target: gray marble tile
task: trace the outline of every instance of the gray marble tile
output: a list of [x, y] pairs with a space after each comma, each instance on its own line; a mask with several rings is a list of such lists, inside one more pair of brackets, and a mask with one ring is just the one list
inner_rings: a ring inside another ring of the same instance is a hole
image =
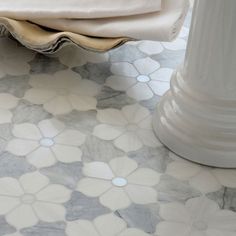
[[116, 157], [122, 156], [126, 155], [122, 151], [116, 148], [111, 141], [106, 141], [99, 139], [96, 137], [92, 135], [90, 135], [89, 137], [88, 135], [86, 142], [81, 148], [81, 149], [83, 152], [83, 160], [84, 162], [97, 161], [102, 161], [106, 162]]
[[185, 54], [185, 50], [180, 50], [174, 51], [165, 49], [161, 54], [159, 54], [151, 56], [151, 58], [159, 62], [162, 68], [163, 67], [175, 69], [183, 62]]
[[105, 80], [111, 75], [110, 68], [110, 63], [108, 62], [104, 62], [102, 63], [95, 64], [91, 63], [88, 63], [82, 66], [80, 66], [72, 68], [72, 70], [78, 73], [84, 78], [95, 81], [95, 82], [100, 84], [104, 84]]
[[77, 182], [82, 178], [82, 164], [77, 162], [78, 163], [72, 163], [68, 164], [60, 163], [58, 162], [57, 164], [51, 167], [44, 168], [40, 170], [41, 173], [45, 175], [50, 179], [52, 183], [61, 184], [66, 186], [71, 189], [73, 189], [77, 186]]
[[60, 62], [57, 58], [49, 57], [45, 55], [41, 54], [37, 54], [34, 59], [30, 62], [29, 63], [31, 67], [30, 73], [33, 74], [37, 74], [42, 73], [53, 74], [58, 71], [67, 69], [68, 67], [60, 63]]
[[111, 211], [109, 209], [105, 207], [100, 204], [98, 199], [94, 198], [88, 197], [79, 192], [73, 192], [70, 201], [65, 204], [65, 206], [67, 210], [66, 220], [68, 221], [72, 221], [80, 219], [92, 220], [98, 216], [104, 214], [108, 213]]
[[5, 236], [3, 235], [14, 233], [16, 231], [15, 228], [8, 224], [3, 216], [0, 216], [0, 236]]
[[36, 124], [42, 120], [51, 118], [52, 116], [51, 114], [44, 110], [42, 105], [35, 105], [25, 100], [21, 100], [17, 107], [14, 109], [13, 114], [13, 122], [16, 123], [22, 123], [27, 122]]
[[0, 138], [1, 138], [7, 141], [7, 140], [11, 139], [12, 135], [12, 131], [11, 133], [12, 128], [12, 124], [6, 123], [8, 124], [0, 124]]
[[151, 168], [157, 171], [157, 172], [161, 173], [165, 172], [167, 164], [170, 162], [170, 158], [168, 156], [168, 150], [164, 147], [155, 148], [147, 147], [142, 147], [144, 148], [138, 150], [138, 151], [130, 152], [129, 151], [128, 156], [133, 159], [138, 163], [140, 167], [146, 167]]
[[30, 86], [28, 83], [29, 79], [29, 75], [26, 75], [22, 76], [7, 76], [1, 79], [0, 82], [0, 93], [9, 93], [17, 97], [22, 98], [27, 90], [31, 87]]
[[159, 213], [158, 215], [159, 208], [158, 204], [154, 204], [142, 205], [133, 204], [128, 207], [129, 208], [119, 210], [114, 213], [116, 214], [126, 221], [129, 227], [139, 228], [140, 229], [147, 233], [151, 233], [152, 234], [155, 232], [157, 223], [160, 221]]
[[18, 177], [28, 172], [31, 172], [36, 170], [36, 168], [29, 164], [25, 158], [23, 157], [18, 157], [10, 153], [6, 152], [5, 152], [0, 155], [0, 178], [3, 177]]
[[201, 196], [201, 193], [197, 190], [193, 188], [187, 183], [176, 179], [168, 175], [162, 175], [161, 178], [160, 182], [156, 187], [156, 188], [158, 192], [158, 200], [161, 202], [181, 201], [183, 202], [189, 199], [190, 198]]
[[121, 47], [110, 51], [110, 61], [114, 63], [115, 62], [132, 62], [138, 59], [146, 57], [146, 54], [145, 54], [140, 51], [139, 51], [137, 47], [133, 45], [123, 45]]
[[82, 111], [75, 111], [75, 110], [70, 113], [65, 115], [58, 116], [58, 119], [65, 123], [65, 125], [69, 128], [79, 129], [81, 131], [86, 134], [90, 134], [92, 133], [95, 126], [96, 124], [97, 126], [98, 122], [96, 118], [97, 111], [91, 110], [93, 111], [80, 112]]
[[19, 232], [23, 235], [26, 236], [66, 236], [65, 229], [66, 225], [65, 222], [48, 223], [44, 222], [41, 222], [36, 225], [32, 227], [23, 229]]
[[152, 114], [154, 112], [156, 108], [158, 103], [159, 103], [160, 99], [160, 97], [156, 95], [154, 95], [151, 99], [142, 101], [140, 101], [140, 105], [141, 105], [149, 109]]
[[226, 187], [216, 192], [207, 194], [207, 197], [217, 202], [222, 209], [225, 209], [230, 210], [236, 212], [236, 189], [234, 188], [228, 188]]
[[100, 94], [96, 97], [98, 102], [97, 104], [97, 108], [100, 109], [112, 108], [121, 109], [123, 106], [132, 104], [136, 103], [136, 101], [126, 95], [126, 92], [118, 91], [114, 90], [111, 88], [105, 86], [102, 90]]

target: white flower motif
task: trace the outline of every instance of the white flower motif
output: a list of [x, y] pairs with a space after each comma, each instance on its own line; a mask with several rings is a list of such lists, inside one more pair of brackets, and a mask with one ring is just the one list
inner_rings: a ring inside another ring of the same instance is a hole
[[98, 110], [97, 115], [97, 119], [104, 124], [97, 125], [94, 129], [93, 134], [98, 137], [104, 140], [114, 140], [114, 145], [119, 148], [126, 152], [133, 151], [140, 149], [143, 145], [143, 144], [151, 147], [155, 147], [161, 145], [155, 136], [152, 130], [152, 118], [149, 111], [145, 108], [137, 104], [134, 105], [129, 105], [124, 107], [120, 110], [114, 109], [110, 109]]
[[123, 62], [113, 63], [111, 67], [111, 71], [115, 74], [111, 76], [106, 80], [106, 85], [116, 90], [126, 91], [127, 95], [137, 100], [137, 101], [150, 99], [155, 94], [160, 96], [169, 89], [169, 82], [172, 71], [172, 69], [166, 68], [159, 69], [161, 65], [156, 61], [152, 60], [152, 59], [148, 57], [146, 58], [138, 59], [131, 64], [127, 62]]
[[58, 221], [65, 220], [65, 208], [62, 204], [70, 199], [71, 191], [61, 185], [53, 184], [49, 184], [49, 179], [45, 176], [37, 172], [33, 172], [21, 176], [19, 180], [12, 178], [8, 177], [0, 178], [0, 215], [5, 215], [6, 221], [18, 229], [35, 225], [40, 220], [47, 222], [54, 222]]
[[151, 186], [158, 184], [160, 178], [160, 174], [151, 169], [147, 168], [138, 168], [137, 163], [133, 160], [126, 157], [120, 157], [111, 160], [109, 164], [102, 162], [97, 162], [85, 163], [83, 170], [83, 174], [87, 177], [78, 182], [77, 190], [88, 196], [93, 197], [99, 197], [100, 203], [105, 206], [110, 208], [111, 210], [115, 210], [128, 207], [132, 202], [139, 204], [144, 204], [153, 203], [157, 201], [157, 191]]
[[86, 136], [82, 133], [76, 130], [66, 129], [63, 123], [55, 119], [50, 119], [39, 122], [38, 126], [29, 123], [17, 124], [14, 125], [12, 132], [15, 137], [9, 141], [7, 147], [6, 146], [7, 151], [19, 156], [25, 156], [30, 163], [39, 168], [53, 165], [57, 161], [68, 163], [79, 161], [81, 161], [82, 151], [77, 147], [85, 143]]
[[1, 94], [0, 95], [0, 124], [7, 123], [11, 123], [12, 118], [13, 116], [11, 111], [9, 110], [15, 108], [17, 106], [19, 99], [12, 95], [7, 93], [3, 93]]
[[45, 110], [55, 115], [68, 113], [75, 109], [81, 111], [85, 111], [93, 109], [96, 109], [97, 100], [93, 97], [99, 93], [101, 86], [92, 81], [85, 79], [81, 79], [80, 75], [70, 70], [67, 70], [58, 72], [53, 75], [42, 74], [38, 75], [32, 75], [30, 79], [30, 84], [33, 88], [27, 91], [24, 98], [29, 101], [35, 104], [43, 104]]
[[170, 203], [160, 206], [160, 216], [164, 219], [157, 225], [156, 234], [159, 236], [216, 236], [231, 236], [236, 235], [236, 213], [228, 210], [221, 210], [217, 204], [213, 201], [205, 197], [201, 197], [188, 200], [185, 205], [178, 203]]
[[136, 228], [127, 228], [127, 223], [122, 219], [112, 213], [110, 214], [102, 215], [94, 219], [92, 222], [87, 220], [80, 220], [69, 222], [67, 223], [66, 232], [68, 236], [79, 236], [77, 235], [86, 236], [152, 236]]
[[188, 181], [191, 186], [205, 194], [207, 193], [214, 192], [220, 190], [222, 186], [227, 187], [236, 188], [236, 170], [230, 169], [224, 169], [212, 168], [200, 165], [187, 161], [172, 154], [175, 160], [168, 164], [167, 168], [166, 173], [176, 178], [181, 180]]
[[145, 41], [147, 40], [143, 41], [138, 45], [139, 50], [149, 55], [160, 54], [164, 49], [161, 43], [160, 42], [152, 41]]
[[8, 38], [1, 38], [0, 41], [0, 78], [1, 78], [8, 74], [9, 75], [17, 76], [20, 75], [28, 74], [30, 70], [30, 65], [27, 63], [32, 60], [35, 54], [34, 52], [21, 46], [17, 46], [16, 42]]
[[73, 67], [85, 65], [87, 62], [96, 63], [102, 63], [108, 61], [109, 57], [109, 54], [107, 53], [102, 53], [94, 52], [86, 50], [74, 45], [71, 45], [64, 47], [52, 56], [54, 57], [58, 57], [61, 63], [71, 68]]

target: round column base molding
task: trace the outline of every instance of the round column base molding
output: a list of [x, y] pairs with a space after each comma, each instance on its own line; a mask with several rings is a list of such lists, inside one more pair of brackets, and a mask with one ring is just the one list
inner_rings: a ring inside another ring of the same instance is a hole
[[167, 146], [170, 150], [186, 159], [190, 160], [194, 162], [210, 166], [225, 168], [236, 168], [236, 101], [228, 100], [215, 100], [212, 98], [202, 94], [198, 94], [196, 90], [189, 88], [182, 77], [180, 72], [177, 71], [173, 74], [171, 82], [171, 88], [163, 97], [158, 105], [153, 118], [153, 127], [157, 136], [163, 144]]

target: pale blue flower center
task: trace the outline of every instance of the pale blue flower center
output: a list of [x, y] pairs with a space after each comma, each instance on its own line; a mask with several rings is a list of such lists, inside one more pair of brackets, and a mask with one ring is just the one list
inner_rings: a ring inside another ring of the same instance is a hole
[[127, 185], [128, 181], [124, 178], [120, 177], [115, 177], [117, 178], [112, 179], [113, 186], [114, 185], [118, 187], [123, 187]]

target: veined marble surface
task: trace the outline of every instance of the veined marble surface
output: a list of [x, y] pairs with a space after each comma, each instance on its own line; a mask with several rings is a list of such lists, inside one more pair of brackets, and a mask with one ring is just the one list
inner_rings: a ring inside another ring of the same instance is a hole
[[206, 167], [184, 160], [172, 153], [161, 144], [153, 134], [151, 123], [152, 113], [160, 98], [169, 87], [170, 77], [173, 71], [183, 61], [189, 29], [190, 13], [179, 37], [173, 43], [166, 43], [145, 41], [128, 43], [116, 49], [104, 54], [91, 53], [74, 47], [67, 47], [55, 55], [49, 57], [35, 53], [22, 47], [10, 39], [0, 38], [0, 236], [167, 236], [236, 236], [236, 170], [217, 169]]

